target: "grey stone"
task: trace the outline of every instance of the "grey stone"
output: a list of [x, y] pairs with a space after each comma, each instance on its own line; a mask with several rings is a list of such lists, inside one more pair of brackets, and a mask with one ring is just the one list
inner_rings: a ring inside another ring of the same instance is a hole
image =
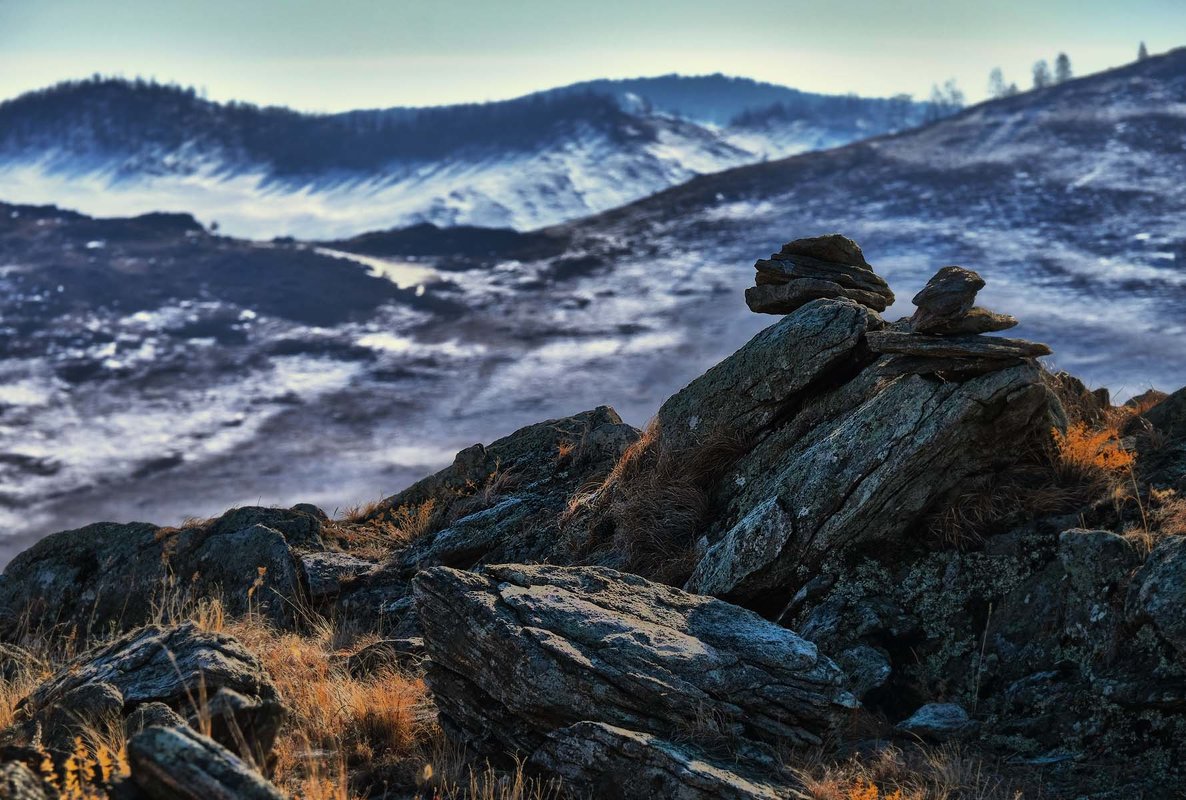
[[955, 324], [972, 309], [977, 293], [986, 283], [976, 272], [956, 266], [947, 266], [940, 269], [912, 300], [917, 309], [911, 319], [913, 331], [924, 333]]
[[50, 535], [12, 559], [0, 577], [0, 638], [12, 639], [23, 630], [73, 629], [82, 638], [128, 630], [153, 620], [159, 607], [177, 607], [200, 598], [220, 597], [227, 612], [235, 616], [250, 608], [268, 616], [273, 623], [286, 628], [297, 621], [292, 605], [302, 589], [294, 551], [282, 531], [252, 520], [265, 519], [285, 526], [310, 542], [321, 523], [308, 513], [241, 507], [206, 525], [182, 528], [161, 528], [143, 523], [99, 523]]
[[1000, 337], [974, 336], [952, 337], [904, 333], [893, 331], [871, 331], [867, 336], [869, 347], [874, 353], [902, 354], [935, 358], [1007, 359], [1012, 358], [1033, 358], [1050, 354], [1052, 350], [1046, 345], [1023, 340]]
[[507, 565], [484, 567], [481, 575], [437, 567], [418, 574], [414, 592], [431, 663], [428, 675], [446, 730], [484, 751], [533, 751], [554, 729], [583, 721], [601, 722], [663, 737], [696, 735], [697, 730], [743, 742], [758, 740], [816, 744], [849, 719], [858, 706], [840, 669], [799, 636], [744, 609], [603, 568]]
[[169, 628], [150, 626], [128, 633], [106, 645], [79, 656], [40, 686], [20, 704], [34, 711], [61, 706], [72, 692], [84, 686], [107, 683], [118, 691], [127, 707], [158, 700], [176, 709], [191, 708], [202, 685], [211, 696], [223, 687], [266, 700], [277, 700], [277, 691], [258, 660], [231, 637], [202, 631], [191, 622]]
[[155, 726], [164, 727], [184, 726], [188, 723], [175, 711], [167, 705], [158, 701], [151, 701], [137, 706], [134, 711], [125, 718], [124, 722], [125, 736], [129, 739], [146, 728]]
[[1148, 621], [1176, 652], [1180, 661], [1186, 662], [1186, 589], [1186, 536], [1169, 536], [1156, 546], [1133, 578], [1127, 595], [1126, 612], [1131, 621], [1138, 622]]
[[128, 745], [128, 757], [132, 779], [152, 800], [284, 800], [285, 796], [251, 767], [218, 743], [186, 727], [149, 727], [132, 738]]
[[779, 254], [806, 256], [833, 263], [857, 266], [872, 269], [866, 260], [860, 247], [856, 242], [839, 234], [830, 234], [821, 236], [796, 239], [784, 245]]
[[300, 566], [305, 577], [311, 599], [318, 601], [334, 597], [341, 591], [343, 584], [366, 574], [378, 566], [373, 562], [344, 553], [327, 551], [305, 553], [300, 556]]
[[732, 768], [718, 764], [686, 745], [678, 745], [651, 735], [594, 722], [581, 722], [552, 732], [530, 758], [531, 765], [561, 777], [564, 787], [599, 798], [619, 798], [623, 800], [651, 800], [657, 798], [677, 800], [778, 800], [792, 796], [787, 787], [777, 787], [760, 780], [744, 777]]
[[935, 335], [974, 335], [1005, 330], [1015, 327], [1018, 323], [1017, 319], [1010, 315], [997, 313], [981, 307], [973, 307], [962, 316], [945, 322], [937, 320], [926, 332]]
[[760, 332], [744, 346], [663, 403], [656, 418], [663, 446], [675, 452], [693, 447], [712, 436], [748, 441], [798, 401], [799, 397], [842, 365], [851, 362], [864, 334], [881, 321], [855, 302], [839, 300], [817, 300]]
[[806, 256], [777, 254], [768, 259], [760, 259], [755, 264], [756, 284], [784, 284], [804, 279], [820, 279], [829, 281], [850, 289], [857, 289], [885, 295], [892, 304], [893, 294], [885, 280], [867, 268], [830, 263]]
[[44, 785], [39, 777], [23, 763], [16, 761], [0, 765], [0, 798], [7, 800], [47, 800], [49, 796]]
[[888, 657], [884, 650], [869, 645], [859, 644], [838, 653], [835, 660], [848, 676], [855, 695], [862, 699], [871, 691], [885, 685], [892, 673], [892, 668]]
[[940, 742], [961, 738], [973, 732], [977, 726], [975, 722], [971, 720], [963, 707], [952, 703], [930, 703], [921, 707], [908, 718], [897, 725], [896, 729], [904, 733]]
[[226, 687], [220, 687], [207, 701], [202, 713], [191, 713], [189, 721], [190, 726], [201, 731], [203, 717], [210, 722], [209, 736], [222, 745], [257, 764], [267, 764], [275, 741], [286, 715], [284, 706], [277, 700], [264, 700], [257, 697], [248, 697]]
[[754, 313], [790, 314], [812, 301], [820, 299], [848, 299], [875, 311], [884, 311], [893, 298], [882, 293], [855, 288], [848, 288], [835, 281], [815, 278], [804, 278], [781, 284], [761, 284], [746, 289], [745, 298], [748, 306]]
[[967, 480], [1015, 458], [1030, 440], [1049, 431], [1052, 397], [1033, 365], [1024, 365], [958, 383], [943, 383], [917, 376], [900, 377], [885, 383], [857, 379], [839, 390], [833, 400], [839, 408], [860, 409], [835, 416], [823, 402], [799, 425], [793, 420], [765, 446], [756, 448], [734, 466], [736, 488], [713, 540], [685, 586], [688, 591], [740, 599], [750, 598], [772, 589], [791, 593], [814, 576], [823, 557], [858, 543], [889, 542], [907, 534], [924, 513], [964, 487]]

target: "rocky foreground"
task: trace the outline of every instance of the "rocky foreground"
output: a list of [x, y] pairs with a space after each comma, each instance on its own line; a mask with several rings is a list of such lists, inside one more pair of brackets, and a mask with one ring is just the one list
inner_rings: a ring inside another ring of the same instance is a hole
[[332, 521], [316, 507], [241, 508], [178, 528], [102, 523], [49, 536], [13, 560], [0, 579], [1, 796], [25, 798], [524, 797], [714, 798], [961, 797], [1182, 797], [1186, 769], [1186, 393], [1145, 395], [1123, 407], [1038, 363], [1045, 345], [993, 335], [1017, 320], [974, 305], [984, 279], [966, 268], [944, 267], [915, 297], [916, 313], [894, 323], [881, 318], [894, 294], [851, 240], [833, 236], [796, 240], [760, 262], [747, 304], [781, 319], [664, 403], [646, 431], [628, 426], [608, 407], [538, 424], [459, 453], [453, 465], [380, 503]]

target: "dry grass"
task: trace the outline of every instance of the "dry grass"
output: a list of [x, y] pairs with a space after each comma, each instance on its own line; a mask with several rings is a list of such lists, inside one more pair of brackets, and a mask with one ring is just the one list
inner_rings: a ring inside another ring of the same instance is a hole
[[[273, 781], [299, 796], [345, 797], [343, 779], [348, 767], [360, 764], [392, 764], [423, 759], [423, 741], [437, 735], [434, 714], [423, 679], [393, 671], [380, 671], [362, 678], [355, 678], [345, 670], [332, 625], [322, 622], [308, 635], [276, 631], [255, 617], [226, 622], [222, 630], [236, 638], [260, 659], [279, 690], [290, 715], [274, 747]], [[323, 763], [326, 752], [341, 760], [341, 767], [326, 774]]]
[[1018, 800], [1024, 793], [981, 759], [966, 754], [954, 746], [907, 753], [891, 746], [869, 760], [855, 759], [838, 763], [821, 760], [807, 767], [792, 770], [803, 785], [806, 797], [812, 800], [959, 800]]
[[1117, 425], [1109, 425], [1093, 429], [1082, 423], [1071, 423], [1065, 433], [1057, 429], [1051, 430], [1056, 459], [1054, 463], [1061, 477], [1066, 480], [1086, 482], [1109, 482], [1128, 473], [1135, 462], [1134, 456], [1123, 448], [1119, 440]]
[[575, 494], [561, 519], [567, 525], [580, 516], [591, 534], [584, 553], [593, 561], [611, 561], [615, 566], [664, 583], [677, 584], [686, 579], [695, 563], [695, 541], [715, 511], [712, 495], [720, 479], [745, 448], [745, 443], [721, 436], [709, 435], [696, 447], [675, 451], [664, 446], [658, 423], [652, 420], [639, 439], [628, 448], [604, 480]]

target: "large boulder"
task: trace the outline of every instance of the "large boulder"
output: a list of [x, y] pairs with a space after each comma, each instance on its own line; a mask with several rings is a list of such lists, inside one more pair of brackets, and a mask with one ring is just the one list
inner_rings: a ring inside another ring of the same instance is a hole
[[840, 668], [799, 636], [744, 609], [603, 568], [503, 565], [484, 567], [479, 574], [438, 567], [424, 571], [415, 579], [415, 599], [431, 663], [428, 675], [446, 730], [487, 752], [533, 752], [555, 729], [583, 721], [599, 722], [661, 737], [726, 737], [740, 750], [753, 741], [816, 743], [845, 727], [859, 707]]
[[81, 636], [134, 628], [158, 618], [160, 613], [184, 608], [199, 598], [220, 597], [228, 613], [237, 614], [253, 608], [281, 626], [295, 623], [293, 600], [301, 596], [303, 574], [297, 562], [296, 547], [320, 547], [321, 519], [307, 511], [249, 507], [231, 510], [215, 521], [181, 528], [164, 528], [144, 523], [98, 523], [46, 537], [13, 559], [0, 577], [0, 638], [10, 639], [27, 630], [73, 629]]
[[855, 545], [890, 544], [909, 533], [922, 517], [978, 478], [1012, 462], [1027, 445], [1049, 435], [1055, 401], [1034, 365], [1027, 364], [959, 382], [945, 382], [914, 374], [876, 382], [867, 373], [838, 388], [737, 461], [723, 483], [734, 488], [726, 499], [726, 510], [708, 536], [710, 543], [685, 586], [690, 591], [745, 600], [772, 591], [786, 599], [817, 573], [821, 561]]

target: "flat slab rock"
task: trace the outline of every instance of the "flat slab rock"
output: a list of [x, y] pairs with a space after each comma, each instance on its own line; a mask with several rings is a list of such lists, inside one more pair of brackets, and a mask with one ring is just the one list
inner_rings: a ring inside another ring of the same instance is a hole
[[856, 288], [849, 288], [837, 282], [821, 278], [804, 278], [781, 284], [761, 284], [746, 289], [745, 298], [748, 306], [754, 313], [790, 314], [813, 300], [822, 299], [849, 299], [875, 311], [884, 311], [893, 300], [893, 295]]
[[725, 736], [742, 743], [759, 740], [814, 744], [849, 721], [858, 705], [840, 668], [807, 641], [745, 609], [604, 568], [500, 565], [484, 567], [478, 574], [440, 567], [420, 572], [414, 583], [415, 598], [431, 663], [428, 675], [446, 730], [487, 752], [532, 752], [557, 728], [589, 720], [663, 737], [684, 736], [711, 724], [713, 736]]
[[824, 261], [872, 269], [866, 260], [860, 247], [855, 241], [840, 234], [828, 234], [820, 236], [796, 239], [784, 245], [780, 251], [780, 255], [796, 255], [812, 257]]
[[870, 349], [875, 353], [912, 355], [934, 358], [1002, 359], [1017, 358], [1034, 358], [1051, 354], [1051, 350], [1047, 345], [1026, 340], [983, 336], [935, 336], [886, 330], [869, 332], [866, 337]]
[[730, 768], [709, 761], [692, 749], [651, 735], [594, 722], [582, 722], [553, 732], [529, 760], [531, 764], [560, 777], [566, 787], [587, 792], [594, 797], [615, 797], [624, 800], [651, 800], [656, 797], [674, 800], [778, 800], [792, 796], [790, 789], [747, 778]]

